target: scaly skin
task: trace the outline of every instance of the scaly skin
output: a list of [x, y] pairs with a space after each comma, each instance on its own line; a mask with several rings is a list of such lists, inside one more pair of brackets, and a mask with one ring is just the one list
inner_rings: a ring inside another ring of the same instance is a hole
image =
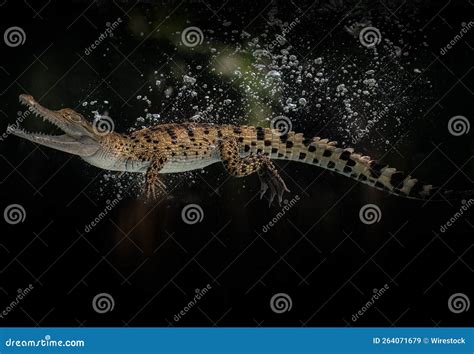
[[220, 125], [193, 123], [171, 124], [163, 124], [125, 134], [114, 133], [101, 134], [80, 114], [71, 109], [53, 111], [42, 106], [29, 95], [20, 95], [20, 102], [28, 106], [31, 111], [62, 129], [65, 134], [60, 136], [42, 135], [35, 133], [28, 133], [18, 128], [8, 127], [11, 133], [39, 144], [80, 156], [90, 164], [107, 170], [145, 173], [146, 180], [145, 187], [146, 196], [157, 199], [164, 186], [160, 181], [160, 173], [175, 173], [200, 169], [220, 161], [229, 174], [236, 177], [242, 177], [257, 172], [262, 183], [261, 196], [270, 189], [270, 204], [276, 195], [281, 203], [283, 193], [288, 190], [271, 160], [278, 159], [297, 161], [318, 166], [344, 175], [376, 188], [398, 195], [416, 199], [429, 197], [434, 188], [430, 185], [425, 185], [408, 175], [356, 153], [351, 149], [337, 148], [336, 143], [318, 137], [306, 138], [300, 133], [291, 132], [283, 135], [268, 128], [247, 126]]

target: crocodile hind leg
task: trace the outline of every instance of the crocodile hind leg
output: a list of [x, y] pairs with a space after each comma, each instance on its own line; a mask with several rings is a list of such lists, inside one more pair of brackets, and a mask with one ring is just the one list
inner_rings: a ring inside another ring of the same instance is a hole
[[151, 160], [150, 165], [147, 170], [145, 176], [145, 196], [150, 200], [157, 200], [160, 195], [164, 194], [166, 188], [164, 184], [161, 180], [159, 176], [159, 172], [163, 166], [166, 160], [162, 157], [156, 157]]
[[225, 168], [230, 175], [237, 177], [243, 177], [251, 174], [257, 172], [261, 183], [260, 199], [264, 196], [268, 189], [270, 189], [270, 196], [269, 203], [271, 204], [276, 195], [280, 204], [281, 204], [283, 193], [289, 191], [274, 165], [271, 161], [268, 156], [258, 154], [254, 154], [244, 157], [240, 157], [239, 148], [237, 141], [231, 138], [221, 140], [218, 144], [218, 147], [221, 159]]

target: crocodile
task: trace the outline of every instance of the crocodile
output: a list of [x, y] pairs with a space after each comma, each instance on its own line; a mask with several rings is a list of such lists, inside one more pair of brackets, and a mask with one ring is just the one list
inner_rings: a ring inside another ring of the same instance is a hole
[[49, 135], [41, 133], [28, 132], [16, 126], [9, 125], [8, 131], [19, 137], [41, 145], [81, 157], [85, 162], [102, 169], [116, 171], [141, 173], [145, 175], [144, 192], [149, 199], [158, 199], [166, 189], [161, 174], [182, 172], [201, 169], [218, 162], [222, 162], [224, 168], [231, 176], [242, 177], [257, 173], [261, 183], [260, 198], [267, 194], [270, 205], [276, 196], [280, 204], [284, 193], [289, 191], [272, 160], [289, 160], [317, 166], [338, 173], [394, 195], [416, 199], [428, 199], [439, 189], [430, 184], [425, 184], [407, 174], [362, 154], [355, 153], [353, 149], [338, 147], [336, 142], [318, 137], [307, 138], [301, 133], [291, 131], [283, 133], [279, 130], [266, 127], [225, 125], [206, 123], [179, 123], [161, 124], [124, 134], [120, 134], [111, 129], [105, 132], [89, 121], [81, 114], [70, 108], [51, 110], [41, 105], [31, 95], [21, 94], [18, 100], [36, 116], [57, 126], [65, 134], [59, 135]]

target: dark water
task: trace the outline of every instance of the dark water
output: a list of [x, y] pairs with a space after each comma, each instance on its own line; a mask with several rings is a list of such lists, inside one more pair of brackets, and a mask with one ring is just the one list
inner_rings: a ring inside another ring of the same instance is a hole
[[[397, 198], [318, 168], [295, 163], [277, 163], [291, 192], [287, 195], [288, 211], [258, 199], [259, 184], [256, 175], [243, 179], [228, 178], [220, 163], [201, 171], [165, 178], [171, 194], [159, 203], [145, 204], [138, 195], [142, 176], [133, 175], [118, 176], [93, 168], [77, 158], [9, 136], [0, 143], [1, 208], [17, 203], [25, 209], [26, 219], [15, 226], [1, 220], [1, 308], [5, 308], [17, 297], [17, 290], [33, 285], [34, 289], [1, 319], [1, 325], [84, 326], [283, 326], [472, 326], [469, 312], [453, 313], [448, 306], [450, 296], [459, 292], [472, 299], [472, 210], [467, 210], [445, 233], [439, 230], [462, 207], [461, 201], [425, 203]], [[30, 93], [50, 108], [71, 107], [93, 120], [94, 112], [110, 114], [119, 133], [155, 122], [197, 121], [269, 125], [269, 119], [282, 115], [289, 118], [296, 132], [329, 137], [431, 183], [455, 189], [473, 189], [472, 132], [454, 137], [447, 129], [449, 119], [460, 114], [473, 122], [472, 32], [467, 31], [443, 56], [440, 52], [472, 18], [473, 6], [469, 2], [445, 3], [419, 2], [415, 4], [330, 1], [318, 3], [256, 2], [233, 4], [190, 2], [36, 2], [31, 9], [26, 3], [5, 2], [0, 8], [2, 33], [14, 25], [25, 31], [25, 44], [13, 47], [0, 42], [1, 132], [24, 110], [16, 98], [21, 93]], [[349, 29], [356, 23], [377, 27], [383, 37], [375, 50], [362, 46], [357, 31]], [[192, 48], [182, 44], [181, 32], [192, 25], [203, 31], [203, 42]], [[368, 203], [379, 206], [380, 221], [370, 226], [361, 222], [358, 211]], [[114, 309], [102, 315], [93, 310], [93, 297], [103, 292], [113, 297]], [[280, 292], [291, 297], [292, 310], [279, 314], [271, 310], [270, 299]], [[182, 222], [182, 209], [196, 203], [202, 210], [202, 221], [191, 225]], [[52, 131], [50, 126], [30, 117], [21, 124], [31, 130]], [[211, 288], [178, 321], [175, 316], [205, 287]], [[384, 285], [386, 290], [358, 319], [353, 317]], [[112, 36], [106, 36], [93, 50], [91, 46], [107, 28], [114, 27]], [[94, 228], [90, 223], [112, 204]], [[369, 125], [360, 139], [354, 137]], [[279, 36], [286, 27], [284, 43]], [[364, 81], [374, 79], [375, 87]], [[275, 226], [267, 226], [276, 217]]]

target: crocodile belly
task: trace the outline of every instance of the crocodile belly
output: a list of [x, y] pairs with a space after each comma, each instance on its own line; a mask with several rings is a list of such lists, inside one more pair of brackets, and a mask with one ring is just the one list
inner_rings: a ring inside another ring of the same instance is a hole
[[207, 158], [205, 159], [177, 159], [170, 161], [166, 162], [163, 167], [160, 171], [160, 173], [176, 173], [189, 171], [202, 169], [210, 165], [219, 161], [217, 158]]

